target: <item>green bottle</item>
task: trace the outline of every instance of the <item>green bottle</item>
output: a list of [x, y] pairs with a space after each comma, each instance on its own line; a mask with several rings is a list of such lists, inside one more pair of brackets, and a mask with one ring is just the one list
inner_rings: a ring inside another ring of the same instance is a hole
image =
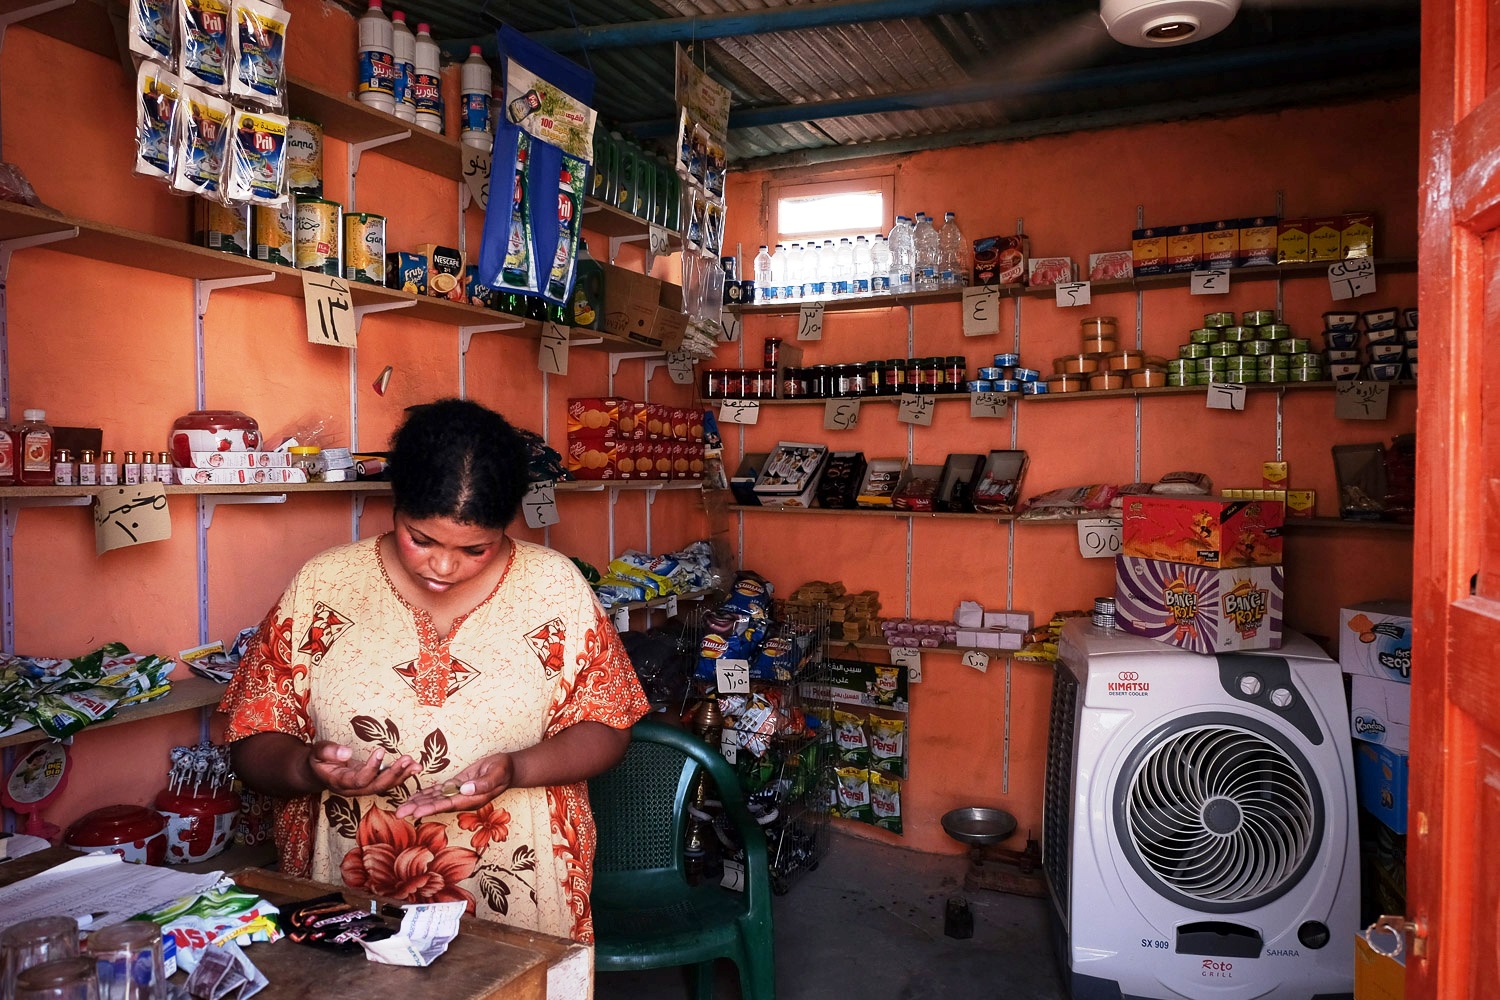
[[573, 291], [570, 301], [569, 313], [571, 326], [599, 330], [604, 329], [604, 273], [601, 266], [589, 253], [586, 241], [581, 239], [579, 245]]

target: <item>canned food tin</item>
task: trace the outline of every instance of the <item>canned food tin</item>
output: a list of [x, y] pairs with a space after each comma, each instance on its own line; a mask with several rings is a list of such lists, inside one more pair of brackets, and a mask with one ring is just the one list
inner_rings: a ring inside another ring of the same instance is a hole
[[1100, 369], [1104, 356], [1092, 353], [1061, 356], [1054, 359], [1053, 365], [1055, 374], [1092, 374]]
[[1097, 316], [1084, 318], [1081, 322], [1082, 333], [1085, 338], [1092, 336], [1099, 336], [1114, 337], [1116, 333], [1116, 318], [1112, 316]]
[[1351, 331], [1355, 329], [1359, 317], [1358, 313], [1350, 311], [1333, 311], [1322, 314], [1326, 330], [1339, 331]]
[[1256, 327], [1270, 324], [1276, 322], [1275, 313], [1271, 310], [1253, 310], [1242, 313], [1242, 321], [1243, 325]]
[[1118, 345], [1116, 339], [1111, 336], [1084, 335], [1081, 344], [1083, 351], [1094, 353], [1110, 353], [1115, 351]]
[[195, 238], [199, 245], [233, 255], [248, 256], [250, 245], [250, 217], [249, 206], [226, 207], [218, 202], [199, 197], [195, 202]]
[[1226, 371], [1230, 359], [1217, 357], [1200, 358], [1195, 361], [1195, 370], [1199, 373], [1211, 373], [1218, 374]]
[[1289, 369], [1258, 369], [1258, 381], [1265, 383], [1283, 383], [1292, 381], [1291, 373]]
[[1141, 369], [1145, 363], [1145, 356], [1142, 351], [1130, 350], [1111, 353], [1106, 364], [1110, 371], [1122, 371], [1127, 372]]
[[1130, 373], [1130, 383], [1133, 388], [1152, 388], [1164, 386], [1169, 384], [1167, 380], [1168, 376], [1166, 372], [1155, 368], [1148, 368]]
[[1275, 322], [1258, 326], [1258, 338], [1264, 340], [1280, 341], [1291, 337], [1291, 327], [1288, 323]]
[[1275, 368], [1286, 369], [1291, 367], [1291, 357], [1286, 355], [1276, 355], [1272, 354], [1256, 358], [1257, 365], [1262, 368]]
[[979, 378], [983, 380], [991, 380], [1000, 379], [1002, 376], [1003, 369], [998, 367], [986, 366], [978, 369]]
[[1358, 364], [1330, 364], [1328, 367], [1330, 378], [1335, 381], [1357, 380], [1361, 376], [1362, 366]]
[[1242, 354], [1248, 356], [1264, 356], [1274, 354], [1277, 342], [1256, 340], [1239, 344]]
[[295, 261], [294, 244], [295, 214], [295, 197], [288, 196], [283, 206], [276, 208], [256, 205], [252, 209], [253, 243], [253, 255], [258, 261], [292, 267]]
[[1039, 381], [1041, 377], [1040, 371], [1028, 368], [1016, 368], [1013, 373], [1016, 380], [1025, 383], [1033, 383]]
[[386, 220], [383, 216], [367, 213], [349, 213], [344, 216], [343, 224], [344, 276], [347, 280], [384, 285], [385, 277]]
[[1087, 388], [1086, 376], [1075, 374], [1062, 373], [1053, 375], [1046, 380], [1047, 393], [1062, 393], [1082, 391]]
[[1255, 328], [1241, 325], [1230, 325], [1222, 328], [1220, 340], [1243, 343], [1255, 340], [1256, 336]]
[[340, 221], [341, 207], [339, 203], [317, 198], [299, 198], [295, 207], [294, 260], [297, 268], [338, 276], [340, 272], [340, 240], [341, 230]]
[[1190, 332], [1190, 343], [1207, 344], [1218, 342], [1221, 338], [1219, 328], [1206, 327], [1195, 329]]
[[1188, 344], [1180, 345], [1178, 349], [1178, 355], [1180, 359], [1195, 359], [1209, 356], [1209, 345], [1197, 343], [1190, 343]]
[[1196, 371], [1196, 362], [1192, 359], [1174, 359], [1167, 362], [1166, 370], [1168, 374], [1188, 374]]
[[1226, 358], [1235, 357], [1241, 355], [1241, 344], [1230, 342], [1222, 342], [1208, 345], [1209, 349], [1209, 356], [1214, 357]]
[[1321, 382], [1326, 380], [1326, 376], [1323, 369], [1299, 369], [1293, 368], [1289, 374], [1289, 381], [1302, 383], [1313, 382]]
[[970, 393], [986, 392], [993, 391], [995, 383], [990, 380], [970, 380], [965, 383], [966, 391]]
[[1166, 374], [1166, 384], [1169, 386], [1191, 386], [1197, 384], [1195, 373], [1169, 372]]
[[1253, 382], [1258, 380], [1256, 359], [1247, 357], [1236, 357], [1229, 360], [1225, 373], [1229, 380], [1235, 382]]
[[1003, 353], [994, 355], [994, 367], [1014, 367], [1020, 365], [1020, 355], [1016, 353]]
[[1204, 327], [1227, 327], [1234, 324], [1234, 314], [1230, 312], [1211, 312], [1205, 314], [1203, 322]]
[[1038, 380], [1034, 381], [1025, 381], [1021, 382], [1021, 390], [1023, 394], [1034, 395], [1047, 394], [1049, 390], [1048, 382], [1044, 380]]
[[1094, 391], [1117, 390], [1126, 388], [1126, 375], [1119, 371], [1101, 371], [1089, 377], [1089, 388]]
[[1021, 391], [1022, 383], [1017, 380], [1011, 379], [996, 380], [992, 383], [994, 391], [1012, 393], [1017, 393]]
[[1305, 338], [1290, 338], [1276, 342], [1276, 353], [1290, 355], [1301, 355], [1310, 353], [1311, 349], [1310, 340]]
[[323, 186], [323, 132], [320, 124], [304, 118], [292, 117], [289, 122], [286, 134], [286, 161], [285, 172], [289, 191], [295, 194], [321, 198]]

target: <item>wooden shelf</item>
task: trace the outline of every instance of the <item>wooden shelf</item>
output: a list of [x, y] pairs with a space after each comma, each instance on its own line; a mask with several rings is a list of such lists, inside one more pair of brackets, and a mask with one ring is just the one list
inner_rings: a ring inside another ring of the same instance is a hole
[[1315, 517], [1311, 518], [1289, 518], [1284, 523], [1284, 530], [1301, 531], [1328, 530], [1371, 530], [1381, 532], [1408, 534], [1413, 532], [1413, 524], [1389, 521], [1344, 519], [1335, 517]]
[[[180, 494], [273, 494], [322, 493], [381, 493], [390, 491], [390, 483], [381, 481], [343, 482], [292, 484], [182, 485], [166, 485], [163, 490], [169, 495]], [[15, 498], [46, 497], [91, 497], [117, 487], [41, 486], [23, 486], [19, 487], [0, 487], [0, 501]]]
[[971, 651], [984, 653], [993, 660], [1014, 655], [1018, 651], [962, 646], [953, 643], [943, 642], [935, 647], [894, 647], [882, 639], [870, 637], [852, 641], [830, 638], [825, 645], [828, 651], [836, 654], [838, 649], [856, 648], [865, 650], [888, 651], [894, 648], [912, 648], [923, 654], [940, 653], [962, 655]]
[[[217, 705], [227, 686], [195, 675], [172, 679], [170, 692], [162, 698], [144, 704], [123, 708], [112, 718], [86, 727], [81, 732], [86, 733], [113, 726], [142, 721], [146, 719]], [[26, 744], [50, 738], [40, 729], [34, 728], [0, 737], [0, 747]]]
[[650, 599], [641, 601], [618, 603], [605, 608], [605, 613], [611, 616], [620, 611], [632, 611], [667, 607], [674, 597], [678, 602], [702, 600], [716, 592], [710, 589], [706, 589], [670, 596]]
[[703, 486], [703, 479], [690, 480], [609, 481], [603, 480], [584, 480], [562, 481], [555, 483], [554, 492], [579, 492], [630, 491], [645, 492], [661, 490], [678, 491], [701, 490]]
[[997, 513], [993, 514], [969, 512], [930, 512], [904, 511], [895, 509], [799, 507], [771, 507], [756, 505], [728, 505], [730, 511], [758, 513], [871, 516], [918, 519], [961, 519], [1006, 522], [1016, 520], [1015, 515]]
[[[1037, 402], [1060, 402], [1093, 399], [1126, 398], [1181, 395], [1189, 394], [1206, 395], [1207, 386], [1165, 386], [1150, 388], [1132, 388], [1113, 390], [1087, 390], [1063, 393], [1047, 393], [1024, 396], [1026, 403]], [[1312, 382], [1244, 383], [1247, 392], [1278, 392], [1316, 390], [1333, 391], [1342, 383], [1331, 381]], [[1416, 382], [1408, 380], [1385, 382], [1393, 388], [1415, 388]]]

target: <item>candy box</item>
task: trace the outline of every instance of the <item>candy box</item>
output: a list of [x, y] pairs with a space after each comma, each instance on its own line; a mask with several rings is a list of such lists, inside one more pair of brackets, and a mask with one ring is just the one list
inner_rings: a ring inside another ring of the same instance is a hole
[[1166, 273], [1167, 243], [1167, 230], [1163, 228], [1144, 228], [1132, 230], [1132, 249], [1133, 273], [1138, 276]]
[[1236, 260], [1237, 266], [1269, 266], [1277, 263], [1278, 218], [1274, 217], [1252, 217], [1239, 220], [1239, 244]]
[[621, 429], [622, 410], [628, 401], [618, 397], [583, 397], [569, 399], [567, 409], [567, 430], [569, 437], [582, 436], [613, 440], [625, 436], [636, 436], [632, 434], [622, 436]]
[[1021, 284], [1026, 278], [1029, 253], [1029, 239], [1023, 235], [984, 237], [973, 242], [973, 275], [975, 284]]
[[624, 439], [645, 440], [649, 437], [648, 430], [649, 415], [651, 404], [637, 401], [621, 400], [619, 406], [618, 437]]
[[1235, 267], [1239, 251], [1239, 220], [1222, 220], [1202, 225], [1203, 254], [1202, 259], [1205, 267]]
[[620, 480], [637, 481], [647, 478], [652, 471], [651, 467], [650, 443], [643, 440], [624, 439], [616, 441], [616, 465]]
[[619, 441], [598, 437], [570, 437], [565, 458], [567, 470], [579, 480], [614, 480], [620, 478], [619, 467]]
[[419, 252], [426, 260], [427, 270], [426, 295], [458, 302], [466, 302], [467, 295], [465, 287], [466, 276], [464, 255], [456, 249], [435, 244], [424, 244], [419, 247]]
[[1126, 497], [1122, 506], [1122, 550], [1123, 555], [1185, 563], [1216, 568], [1281, 564], [1284, 505], [1278, 501], [1238, 500], [1220, 497], [1143, 495]]
[[1341, 610], [1338, 649], [1341, 669], [1348, 674], [1365, 675], [1403, 684], [1410, 684], [1412, 633], [1411, 607], [1408, 601], [1384, 600], [1358, 604]]
[[647, 478], [659, 480], [666, 480], [671, 478], [672, 453], [672, 441], [646, 441], [648, 454], [650, 459]]
[[864, 476], [866, 461], [862, 452], [834, 452], [829, 457], [829, 461], [818, 486], [817, 497], [820, 506], [831, 508], [849, 508], [855, 506], [855, 496]]
[[868, 461], [856, 495], [856, 503], [859, 507], [870, 508], [889, 508], [897, 488], [903, 477], [905, 460], [893, 458], [879, 458]]
[[1356, 739], [1379, 744], [1397, 752], [1408, 753], [1410, 746], [1410, 710], [1411, 688], [1409, 684], [1360, 674], [1350, 676], [1351, 732]]
[[1027, 284], [1032, 287], [1047, 287], [1074, 280], [1074, 264], [1070, 257], [1043, 257], [1031, 258], [1027, 263]]
[[1187, 224], [1170, 227], [1167, 234], [1166, 270], [1170, 272], [1189, 272], [1197, 269], [1203, 260], [1203, 229], [1201, 224]]
[[1122, 555], [1116, 558], [1116, 625], [1126, 631], [1206, 655], [1241, 650], [1280, 648], [1283, 628], [1284, 578], [1281, 565], [1222, 569]]

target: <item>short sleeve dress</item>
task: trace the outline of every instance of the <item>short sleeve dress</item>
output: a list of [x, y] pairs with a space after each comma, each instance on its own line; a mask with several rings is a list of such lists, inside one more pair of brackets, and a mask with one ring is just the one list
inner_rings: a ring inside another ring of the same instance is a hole
[[390, 758], [406, 753], [421, 766], [417, 776], [381, 795], [347, 798], [328, 792], [282, 803], [275, 823], [282, 870], [411, 902], [462, 900], [481, 917], [592, 943], [589, 897], [595, 831], [584, 784], [508, 790], [476, 811], [438, 814], [415, 822], [395, 817], [395, 809], [417, 788], [438, 784], [483, 756], [526, 748], [586, 719], [624, 729], [650, 710], [619, 638], [571, 560], [549, 549], [516, 539], [497, 589], [442, 636], [429, 616], [402, 599], [386, 572], [375, 538], [326, 551], [305, 564], [266, 619], [219, 706], [229, 717], [228, 742], [261, 732], [283, 732], [309, 742], [323, 738], [352, 746], [361, 754], [380, 746]]

